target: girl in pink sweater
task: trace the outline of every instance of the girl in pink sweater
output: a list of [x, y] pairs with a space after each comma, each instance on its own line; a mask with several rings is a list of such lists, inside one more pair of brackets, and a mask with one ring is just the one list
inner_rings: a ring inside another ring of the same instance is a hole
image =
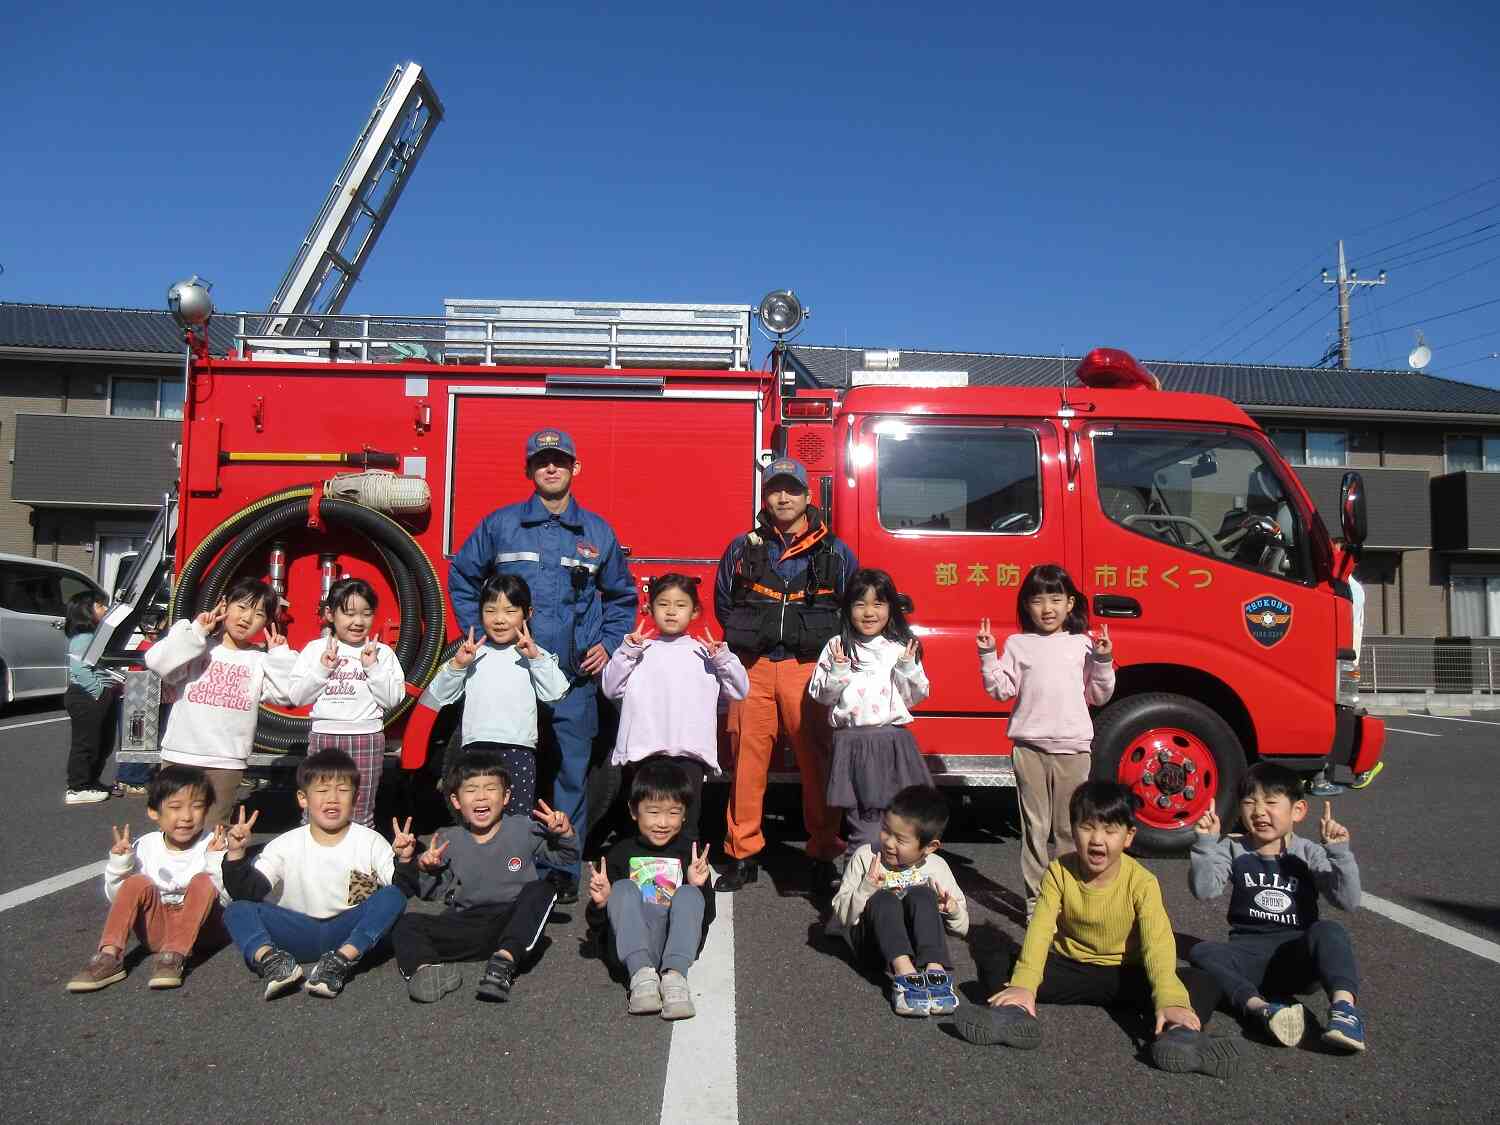
[[652, 579], [647, 590], [653, 631], [643, 621], [620, 644], [603, 671], [602, 685], [605, 697], [621, 701], [621, 719], [611, 763], [630, 768], [649, 757], [668, 757], [685, 771], [692, 787], [682, 829], [684, 839], [697, 840], [702, 783], [708, 772], [718, 772], [718, 707], [721, 696], [733, 700], [745, 699], [749, 686], [746, 670], [730, 649], [705, 629], [700, 638], [687, 631], [701, 613], [697, 579], [678, 573], [667, 573]]
[[1112, 645], [1105, 625], [1096, 639], [1089, 635], [1086, 602], [1069, 575], [1058, 565], [1034, 566], [1020, 585], [1016, 615], [1023, 631], [1007, 638], [1002, 655], [997, 658], [989, 617], [982, 619], [977, 639], [984, 689], [995, 700], [1016, 700], [1008, 725], [1022, 829], [1022, 873], [1029, 921], [1037, 900], [1041, 878], [1050, 861], [1049, 835], [1059, 855], [1072, 849], [1068, 807], [1074, 790], [1089, 778], [1093, 729], [1088, 708], [1102, 706], [1112, 696], [1115, 682]]

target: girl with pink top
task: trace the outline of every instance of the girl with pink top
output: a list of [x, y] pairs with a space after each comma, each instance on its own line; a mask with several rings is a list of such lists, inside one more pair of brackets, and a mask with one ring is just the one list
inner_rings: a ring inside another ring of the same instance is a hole
[[1070, 798], [1090, 774], [1093, 728], [1088, 708], [1101, 706], [1111, 698], [1115, 684], [1112, 643], [1104, 625], [1096, 638], [1089, 635], [1086, 602], [1069, 575], [1058, 565], [1033, 566], [1021, 584], [1016, 613], [1023, 631], [1007, 638], [1002, 655], [997, 658], [989, 617], [982, 619], [977, 637], [984, 690], [996, 700], [1016, 699], [1008, 725], [1022, 829], [1022, 868], [1028, 923], [1034, 910], [1042, 876], [1050, 862], [1049, 835], [1058, 855], [1071, 850]]
[[688, 777], [692, 790], [682, 829], [684, 839], [697, 840], [702, 786], [708, 772], [718, 773], [718, 708], [720, 697], [742, 701], [750, 689], [746, 670], [730, 649], [706, 629], [700, 638], [687, 633], [689, 627], [701, 614], [697, 579], [678, 573], [667, 573], [650, 580], [647, 599], [654, 628], [649, 635], [644, 618], [615, 651], [601, 677], [605, 697], [622, 702], [619, 729], [611, 763], [630, 768], [651, 757], [670, 758]]

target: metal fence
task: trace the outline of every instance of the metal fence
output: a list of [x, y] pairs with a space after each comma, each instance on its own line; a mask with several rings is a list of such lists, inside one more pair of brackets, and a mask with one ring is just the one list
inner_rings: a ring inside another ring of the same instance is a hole
[[1402, 692], [1424, 692], [1446, 694], [1494, 694], [1500, 691], [1500, 638], [1445, 637], [1432, 639], [1371, 638], [1362, 644], [1359, 668], [1361, 693]]

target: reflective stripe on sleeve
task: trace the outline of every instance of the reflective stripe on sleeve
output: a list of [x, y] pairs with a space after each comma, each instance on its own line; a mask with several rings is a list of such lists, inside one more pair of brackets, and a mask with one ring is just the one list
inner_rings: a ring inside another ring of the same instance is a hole
[[496, 557], [497, 563], [518, 562], [540, 562], [540, 555], [535, 552], [500, 552]]

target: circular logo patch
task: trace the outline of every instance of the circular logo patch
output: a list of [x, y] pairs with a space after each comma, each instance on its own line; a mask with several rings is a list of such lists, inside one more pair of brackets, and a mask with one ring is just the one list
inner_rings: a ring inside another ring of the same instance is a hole
[[522, 868], [523, 862], [521, 858], [517, 856], [513, 856], [508, 860], [507, 865], [508, 870], [513, 873], [519, 872]]
[[1291, 907], [1292, 901], [1289, 895], [1278, 889], [1267, 888], [1262, 890], [1255, 895], [1254, 900], [1257, 906], [1266, 911], [1279, 914], [1284, 912]]

